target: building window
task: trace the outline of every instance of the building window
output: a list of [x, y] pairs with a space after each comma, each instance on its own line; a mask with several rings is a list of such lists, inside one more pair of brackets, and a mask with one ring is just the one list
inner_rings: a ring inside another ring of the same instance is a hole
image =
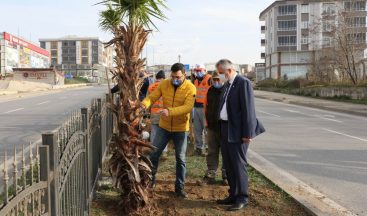
[[301, 44], [306, 45], [304, 44], [309, 44], [309, 38], [307, 37], [301, 37]]
[[346, 24], [350, 27], [366, 27], [366, 17], [354, 17], [350, 18], [346, 18]]
[[44, 49], [46, 49], [46, 43], [42, 41], [40, 43], [40, 47]]
[[88, 49], [82, 49], [82, 56], [88, 56]]
[[366, 33], [356, 33], [352, 34], [349, 34], [348, 33], [347, 38], [350, 44], [359, 44], [366, 43]]
[[57, 50], [51, 50], [51, 56], [57, 56]]
[[309, 5], [307, 4], [302, 4], [301, 7], [301, 13], [309, 13]]
[[88, 57], [82, 57], [82, 64], [88, 64]]
[[81, 41], [81, 47], [84, 48], [88, 48], [88, 41]]
[[309, 27], [309, 21], [302, 21], [301, 24], [301, 29], [308, 29]]
[[57, 43], [56, 41], [52, 41], [51, 44], [51, 49], [57, 49], [58, 48]]
[[57, 58], [51, 58], [51, 65], [55, 66], [57, 63]]
[[323, 47], [331, 47], [332, 43], [332, 38], [330, 37], [323, 37], [322, 44]]
[[348, 2], [344, 2], [344, 9], [347, 11], [365, 11], [366, 9], [366, 2], [364, 1], [346, 1]]
[[281, 46], [296, 46], [297, 37], [295, 36], [279, 36], [278, 39], [278, 45]]
[[297, 21], [295, 20], [289, 20], [285, 21], [278, 21], [278, 30], [281, 31], [292, 31], [297, 29]]
[[324, 3], [323, 6], [323, 15], [335, 15], [336, 13], [336, 5], [333, 3]]
[[297, 13], [297, 5], [283, 5], [278, 7], [278, 15], [296, 15]]
[[333, 29], [335, 25], [334, 21], [325, 21], [322, 23], [323, 31], [324, 32], [331, 32]]

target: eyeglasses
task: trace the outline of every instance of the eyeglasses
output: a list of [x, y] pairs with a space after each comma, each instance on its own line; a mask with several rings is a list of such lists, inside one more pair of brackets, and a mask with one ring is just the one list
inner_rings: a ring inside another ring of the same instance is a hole
[[202, 69], [194, 69], [194, 72], [204, 72], [206, 70]]
[[221, 80], [218, 78], [212, 78], [213, 81], [215, 81], [219, 82]]

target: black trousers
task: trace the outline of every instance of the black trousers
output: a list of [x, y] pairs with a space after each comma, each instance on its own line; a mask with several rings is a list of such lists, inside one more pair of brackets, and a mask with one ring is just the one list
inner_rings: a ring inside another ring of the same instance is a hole
[[221, 121], [221, 134], [222, 140], [221, 149], [223, 160], [223, 164], [226, 171], [228, 181], [230, 189], [229, 192], [229, 197], [233, 199], [236, 202], [243, 202], [248, 199], [248, 175], [246, 165], [247, 167], [247, 162], [246, 155], [248, 148], [248, 144], [240, 143], [228, 143], [228, 123], [224, 121]]

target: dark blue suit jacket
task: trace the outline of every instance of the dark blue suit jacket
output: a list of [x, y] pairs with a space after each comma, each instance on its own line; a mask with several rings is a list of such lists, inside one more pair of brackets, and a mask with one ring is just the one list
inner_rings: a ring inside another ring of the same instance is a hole
[[[244, 77], [237, 75], [233, 82], [232, 86], [229, 90], [226, 104], [228, 117], [228, 143], [237, 143], [242, 142], [242, 138], [253, 138], [262, 133], [265, 132], [265, 128], [263, 126], [258, 120], [256, 116], [253, 90], [252, 86], [251, 81]], [[223, 105], [225, 101], [224, 100], [225, 89], [224, 88], [221, 98], [220, 107], [218, 115], [218, 119], [220, 119], [220, 112]]]

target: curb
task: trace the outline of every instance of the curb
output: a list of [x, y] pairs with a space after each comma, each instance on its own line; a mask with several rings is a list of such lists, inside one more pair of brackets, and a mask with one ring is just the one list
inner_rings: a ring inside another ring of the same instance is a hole
[[289, 195], [306, 210], [309, 214], [316, 216], [358, 216], [354, 213], [327, 197], [323, 194], [308, 185], [287, 172], [278, 167], [255, 152], [249, 149], [248, 153], [248, 157], [249, 164], [277, 186], [284, 191]]
[[285, 103], [290, 104], [305, 106], [315, 108], [322, 109], [330, 111], [338, 112], [343, 113], [360, 116], [365, 117], [367, 117], [367, 113], [363, 112], [360, 112], [352, 110], [340, 109], [336, 107], [329, 107], [315, 104], [299, 102], [297, 101], [285, 101], [282, 99], [270, 98], [266, 96], [256, 95], [254, 96], [257, 98], [259, 98], [273, 101]]

